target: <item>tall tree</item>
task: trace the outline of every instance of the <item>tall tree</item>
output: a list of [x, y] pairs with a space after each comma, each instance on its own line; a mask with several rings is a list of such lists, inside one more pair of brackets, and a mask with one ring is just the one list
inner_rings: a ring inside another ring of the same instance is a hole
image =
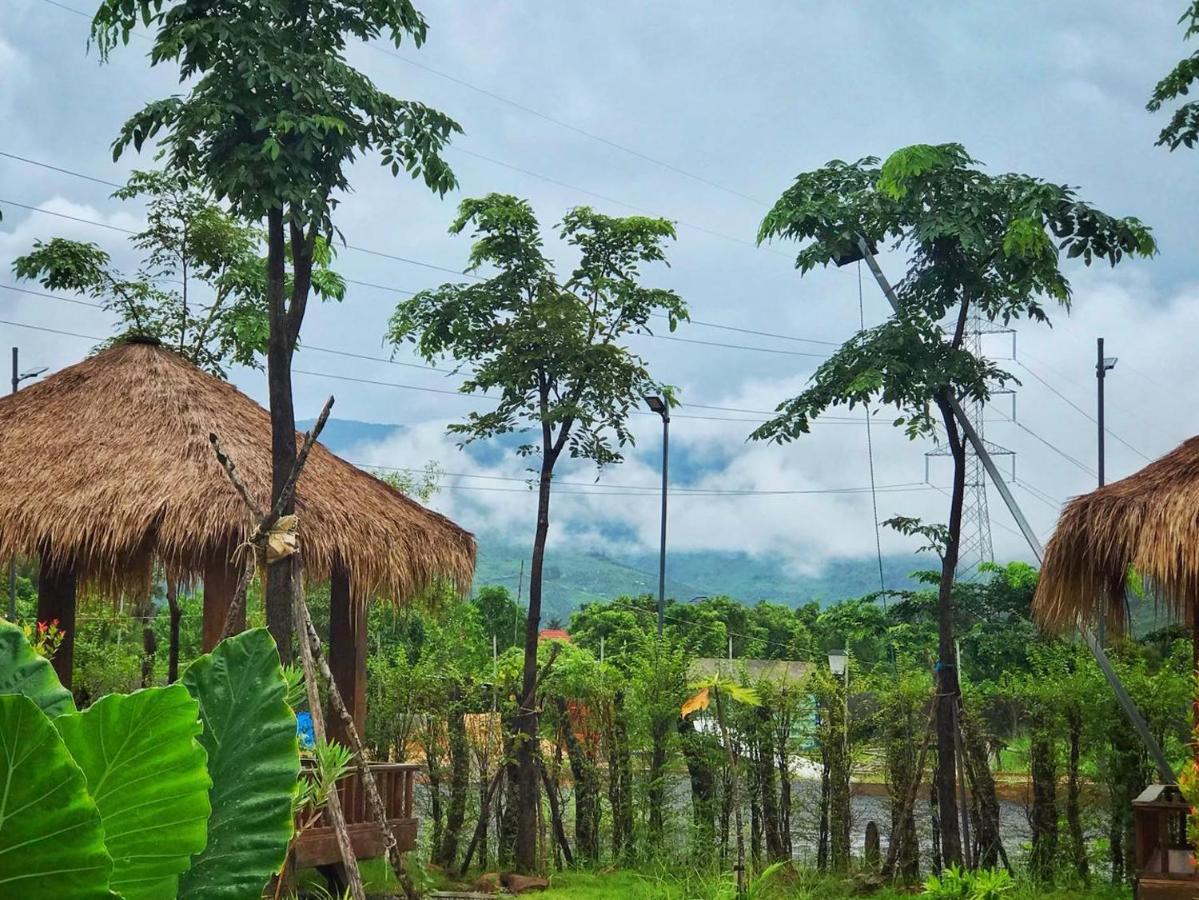
[[[223, 377], [229, 364], [259, 366], [267, 344], [267, 316], [259, 232], [236, 219], [218, 203], [174, 174], [137, 170], [113, 197], [146, 200], [147, 226], [129, 239], [142, 258], [136, 273], [127, 274], [112, 264], [110, 253], [95, 243], [59, 238], [35, 242], [30, 252], [14, 260], [13, 269], [18, 278], [36, 280], [50, 290], [70, 291], [92, 298], [117, 319], [116, 330], [155, 337], [201, 368]], [[314, 278], [318, 293], [340, 300], [345, 288], [339, 276], [321, 264]]]
[[966, 444], [952, 409], [955, 400], [983, 401], [1013, 376], [989, 361], [974, 355], [964, 340], [971, 315], [1005, 323], [1022, 317], [1048, 323], [1044, 300], [1068, 307], [1072, 290], [1061, 265], [1061, 251], [1088, 264], [1098, 257], [1114, 265], [1126, 255], [1152, 256], [1156, 248], [1149, 229], [1134, 218], [1116, 219], [1077, 199], [1073, 189], [1021, 174], [986, 174], [959, 144], [915, 145], [895, 152], [882, 165], [872, 156], [850, 164], [839, 160], [798, 176], [765, 217], [758, 239], [787, 238], [805, 243], [796, 260], [801, 272], [858, 256], [859, 239], [876, 246], [888, 243], [908, 256], [908, 270], [896, 287], [900, 308], [881, 325], [858, 332], [817, 369], [807, 390], [777, 406], [777, 415], [753, 432], [753, 439], [788, 442], [807, 432], [814, 417], [833, 406], [878, 403], [898, 408], [896, 423], [913, 438], [937, 434], [937, 417], [955, 464], [947, 526], [922, 525], [911, 518], [894, 520], [904, 529], [932, 539], [939, 547], [942, 562], [938, 598], [938, 690], [936, 795], [939, 804], [944, 865], [962, 862], [955, 796], [954, 707], [959, 684], [954, 662], [954, 576], [957, 566], [965, 478]]
[[[398, 47], [404, 38], [423, 44], [428, 24], [409, 0], [103, 0], [93, 21], [92, 37], [104, 59], [138, 27], [154, 29], [150, 64], [176, 63], [187, 93], [151, 102], [125, 122], [112, 150], [115, 158], [156, 138], [169, 172], [203, 187], [244, 222], [266, 222], [267, 244], [265, 279], [268, 318], [267, 367], [272, 429], [272, 504], [281, 496], [298, 451], [290, 369], [312, 287], [318, 237], [331, 238], [339, 195], [349, 189], [348, 166], [356, 158], [374, 150], [395, 175], [403, 168], [440, 195], [455, 186], [454, 176], [440, 154], [452, 134], [461, 130], [452, 119], [422, 104], [389, 96], [345, 60], [346, 41], [387, 38]], [[294, 556], [267, 569], [267, 623], [286, 661], [290, 658]]]
[[531, 701], [535, 693], [544, 553], [549, 526], [551, 484], [556, 464], [564, 453], [603, 466], [621, 462], [620, 449], [633, 441], [627, 418], [644, 395], [658, 390], [641, 359], [621, 343], [629, 334], [648, 333], [650, 316], [662, 311], [672, 330], [687, 311], [683, 301], [671, 290], [644, 287], [639, 283], [641, 264], [665, 261], [663, 244], [676, 233], [670, 221], [644, 217], [612, 218], [582, 206], [567, 213], [559, 224], [560, 238], [579, 251], [579, 262], [564, 282], [557, 279], [543, 249], [540, 226], [528, 203], [507, 194], [464, 200], [450, 230], [455, 235], [472, 226], [475, 240], [467, 266], [470, 273], [492, 266], [496, 273], [475, 283], [448, 284], [418, 294], [397, 306], [388, 335], [394, 345], [411, 340], [429, 361], [449, 356], [472, 367], [462, 392], [491, 392], [496, 408], [472, 414], [449, 430], [467, 442], [533, 428], [537, 438], [518, 449], [522, 456], [540, 455], [536, 525], [531, 560], [521, 697], [528, 700], [517, 713], [519, 794], [516, 864], [522, 871], [534, 870], [538, 775], [536, 765], [537, 713]]

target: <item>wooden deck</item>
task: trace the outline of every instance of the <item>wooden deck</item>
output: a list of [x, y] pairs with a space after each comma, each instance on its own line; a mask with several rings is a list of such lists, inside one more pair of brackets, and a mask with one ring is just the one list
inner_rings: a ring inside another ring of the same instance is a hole
[[[413, 800], [415, 777], [421, 766], [401, 763], [372, 763], [370, 767], [375, 778], [400, 850], [406, 852], [415, 848], [418, 821], [413, 815]], [[384, 837], [370, 814], [365, 791], [357, 772], [353, 771], [338, 783], [338, 790], [355, 854], [358, 859], [368, 859], [382, 856], [385, 851]], [[298, 869], [341, 863], [341, 857], [333, 829], [323, 812], [316, 824], [301, 835], [295, 843], [292, 864]]]

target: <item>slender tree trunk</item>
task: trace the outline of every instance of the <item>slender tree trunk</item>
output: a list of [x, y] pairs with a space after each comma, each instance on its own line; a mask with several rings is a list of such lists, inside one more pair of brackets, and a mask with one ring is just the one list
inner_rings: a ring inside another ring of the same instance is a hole
[[1053, 743], [1043, 723], [1034, 728], [1030, 748], [1030, 771], [1032, 780], [1033, 802], [1031, 821], [1032, 832], [1031, 839], [1032, 846], [1029, 864], [1032, 875], [1038, 880], [1047, 883], [1052, 882], [1057, 849], [1058, 823], [1057, 819], [1056, 788], [1057, 773]]
[[430, 808], [432, 856], [439, 858], [444, 832], [444, 813], [442, 803], [443, 766], [440, 747], [442, 732], [437, 726], [435, 716], [429, 716], [426, 722], [424, 746]]
[[[284, 209], [277, 207], [268, 211], [267, 298], [269, 329], [267, 359], [269, 404], [272, 430], [272, 505], [276, 503], [294, 466], [297, 453], [291, 371], [293, 344], [286, 300]], [[292, 637], [293, 633], [291, 588], [293, 559], [289, 557], [267, 567], [265, 590], [266, 621], [284, 663], [292, 662]], [[295, 508], [292, 501], [283, 511], [284, 515], [294, 514]]]
[[599, 834], [595, 827], [599, 800], [599, 778], [594, 764], [589, 758], [574, 732], [565, 700], [559, 697], [556, 702], [561, 720], [567, 753], [575, 788], [575, 846], [580, 861], [594, 863], [599, 860]]
[[510, 721], [506, 715], [503, 723], [505, 767], [504, 782], [504, 802], [499, 813], [498, 832], [498, 864], [501, 869], [507, 868], [514, 860], [519, 824], [519, 773], [516, 758], [516, 746], [520, 738], [516, 730], [515, 713]]
[[539, 731], [535, 699], [537, 674], [537, 655], [541, 613], [544, 554], [549, 524], [549, 508], [552, 472], [556, 456], [546, 439], [543, 445], [543, 457], [539, 483], [537, 519], [530, 569], [529, 602], [526, 624], [521, 697], [527, 698], [529, 708], [517, 710], [516, 770], [518, 783], [515, 857], [514, 862], [517, 871], [528, 875], [536, 870], [537, 812], [540, 806], [539, 775], [536, 760]]
[[744, 893], [746, 881], [744, 836], [741, 803], [738, 794], [738, 783], [736, 757], [725, 719], [722, 696], [720, 690], [717, 688], [712, 691], [715, 701], [718, 725], [720, 729], [727, 759], [729, 774], [729, 794], [733, 812], [736, 847], [735, 872], [738, 896]]
[[478, 786], [479, 792], [479, 810], [480, 822], [482, 826], [481, 831], [475, 830], [479, 835], [477, 842], [479, 863], [482, 869], [487, 869], [489, 856], [488, 837], [490, 812], [489, 803], [491, 794], [490, 787], [491, 776], [485, 765], [480, 765]]
[[[551, 826], [556, 845], [566, 866], [574, 866], [574, 857], [565, 830], [561, 813], [561, 807], [558, 787], [555, 779], [551, 778], [543, 759], [539, 758], [538, 763], [546, 793], [551, 816]], [[563, 868], [559, 863], [558, 868]]]
[[894, 868], [902, 884], [915, 884], [919, 879], [919, 849], [914, 811], [907, 801], [914, 791], [918, 770], [918, 760], [912, 711], [909, 707], [904, 712], [902, 720], [892, 720], [885, 733], [892, 843], [898, 841]]
[[790, 859], [793, 852], [791, 825], [792, 789], [789, 761], [789, 740], [791, 729], [791, 715], [789, 710], [779, 710], [775, 736], [775, 743], [773, 749], [779, 777], [779, 822], [782, 851], [784, 858]]
[[976, 840], [979, 851], [977, 863], [980, 868], [995, 868], [1001, 860], [1007, 866], [1007, 857], [1001, 839], [999, 806], [994, 778], [991, 771], [986, 739], [976, 714], [964, 712], [961, 720], [963, 741], [966, 763], [966, 776], [969, 780], [973, 802], [976, 811], [975, 822]]
[[728, 861], [731, 830], [731, 822], [733, 810], [733, 772], [728, 766], [726, 761], [722, 768], [720, 822], [720, 857], [722, 868]]
[[448, 727], [450, 770], [449, 798], [445, 829], [439, 855], [440, 862], [447, 869], [452, 866], [457, 855], [462, 826], [465, 820], [466, 803], [470, 777], [470, 755], [463, 711], [460, 685], [454, 684], [453, 698], [448, 717]]
[[756, 748], [747, 750], [749, 767], [748, 777], [749, 787], [750, 835], [750, 860], [755, 870], [761, 869], [762, 851], [762, 835], [763, 825], [761, 807], [761, 793], [760, 770], [758, 764]]
[[613, 697], [612, 708], [612, 734], [610, 764], [610, 796], [612, 807], [614, 855], [628, 861], [633, 857], [634, 849], [631, 761], [623, 690], [618, 690]]
[[[941, 820], [935, 785], [932, 785], [929, 794], [931, 845], [931, 858], [930, 862], [932, 872], [939, 875], [943, 870], [943, 861], [941, 849]], [[934, 778], [937, 770], [937, 752], [935, 747], [932, 751], [931, 767]]]
[[670, 728], [670, 719], [655, 710], [651, 722], [651, 752], [648, 788], [647, 792], [648, 806], [648, 835], [651, 848], [656, 849], [660, 848], [664, 829], [664, 812], [666, 804], [665, 789], [665, 770], [667, 754], [666, 743]]
[[819, 871], [827, 871], [829, 866], [830, 848], [830, 833], [831, 777], [830, 754], [827, 741], [821, 740], [821, 770], [817, 849], [817, 867]]
[[850, 787], [850, 760], [848, 750], [848, 722], [845, 715], [844, 686], [838, 682], [826, 711], [829, 725], [828, 732], [830, 737], [828, 751], [830, 778], [829, 821], [830, 864], [833, 871], [844, 872], [850, 867], [850, 828], [851, 824]]
[[169, 610], [169, 636], [168, 659], [168, 684], [174, 684], [178, 678], [179, 662], [179, 656], [180, 628], [182, 612], [178, 602], [177, 592], [178, 588], [177, 583], [172, 579], [167, 581], [166, 594]]
[[774, 714], [767, 706], [761, 706], [756, 711], [761, 727], [759, 745], [758, 766], [764, 834], [768, 858], [772, 863], [789, 857], [784, 846], [777, 791], [773, 740], [774, 732], [771, 720]]
[[958, 674], [955, 666], [954, 609], [953, 586], [958, 562], [966, 468], [965, 449], [947, 392], [937, 399], [954, 464], [947, 542], [943, 550], [937, 609], [938, 631], [938, 689], [936, 724], [937, 744], [936, 795], [939, 811], [941, 854], [944, 866], [961, 865], [963, 860], [956, 795], [955, 710], [959, 688]]
[[680, 741], [690, 780], [693, 814], [693, 855], [698, 859], [706, 862], [713, 848], [715, 836], [716, 802], [716, 784], [710, 757], [704, 745], [702, 736], [689, 719], [680, 718], [677, 725]]
[[1068, 759], [1066, 815], [1071, 842], [1071, 847], [1075, 869], [1078, 875], [1084, 882], [1089, 884], [1090, 877], [1081, 812], [1081, 785], [1079, 767], [1081, 752], [1082, 720], [1081, 709], [1075, 704], [1070, 704], [1067, 710], [1068, 739], [1069, 743]]

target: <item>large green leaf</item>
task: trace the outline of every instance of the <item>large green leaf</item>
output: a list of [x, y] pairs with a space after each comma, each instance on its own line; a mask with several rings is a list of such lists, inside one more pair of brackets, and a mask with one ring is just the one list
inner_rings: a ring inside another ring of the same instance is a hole
[[299, 753], [295, 715], [285, 701], [287, 685], [273, 639], [265, 629], [254, 629], [221, 642], [212, 653], [197, 659], [185, 673], [181, 681], [199, 704], [204, 731], [199, 740], [208, 752], [208, 765], [213, 784], [207, 846], [180, 881], [180, 897], [218, 899], [257, 897], [272, 874], [282, 866], [293, 829], [292, 801], [299, 777]]
[[47, 715], [51, 717], [74, 711], [75, 706], [70, 692], [62, 686], [50, 663], [34, 651], [25, 638], [21, 628], [9, 622], [0, 620], [0, 694], [21, 694], [30, 698]]
[[75, 763], [55, 727], [32, 699], [19, 695], [0, 695], [0, 896], [38, 900], [42, 898], [93, 900], [111, 896], [108, 887], [113, 862], [106, 851], [100, 814], [87, 789], [84, 774]]
[[81, 713], [63, 716], [54, 721], [67, 747], [86, 777], [88, 789], [100, 811], [107, 849], [114, 863], [110, 886], [128, 900], [174, 900], [179, 876], [189, 868], [191, 857], [206, 847], [210, 781], [205, 751], [196, 740], [202, 729], [198, 716], [198, 704], [181, 684], [104, 697]]

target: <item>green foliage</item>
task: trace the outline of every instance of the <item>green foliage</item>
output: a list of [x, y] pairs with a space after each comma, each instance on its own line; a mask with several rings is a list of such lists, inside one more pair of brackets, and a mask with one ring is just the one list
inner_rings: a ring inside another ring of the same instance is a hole
[[394, 175], [402, 168], [442, 195], [455, 185], [453, 175], [439, 154], [451, 135], [461, 130], [450, 118], [418, 102], [400, 100], [382, 91], [346, 61], [346, 42], [386, 38], [397, 46], [407, 37], [419, 46], [427, 34], [426, 21], [408, 0], [312, 0], [298, 5], [288, 0], [219, 0], [210, 4], [187, 0], [103, 0], [93, 21], [92, 36], [103, 58], [141, 26], [153, 33], [150, 64], [175, 63], [187, 93], [151, 102], [125, 123], [113, 149], [115, 159], [130, 145], [139, 151], [147, 140], [158, 138], [169, 170], [205, 186], [219, 200], [228, 202], [234, 215], [244, 221], [260, 221], [269, 210], [290, 207], [289, 219], [304, 232], [330, 234], [336, 192], [348, 189], [347, 165], [373, 148]]
[[619, 343], [628, 335], [649, 332], [649, 318], [661, 309], [672, 328], [686, 315], [686, 306], [674, 292], [639, 285], [640, 264], [664, 261], [663, 243], [675, 233], [670, 222], [642, 217], [612, 218], [582, 206], [567, 213], [559, 226], [560, 236], [581, 253], [577, 267], [560, 284], [543, 249], [540, 227], [528, 203], [508, 195], [493, 194], [463, 201], [450, 232], [457, 234], [473, 226], [468, 272], [494, 265], [498, 273], [475, 283], [451, 284], [421, 292], [398, 306], [389, 326], [389, 340], [397, 346], [410, 340], [430, 362], [449, 356], [473, 366], [461, 389], [464, 393], [491, 392], [498, 404], [494, 410], [470, 413], [465, 422], [449, 426], [466, 443], [536, 426], [541, 435], [538, 445], [524, 444], [521, 454], [542, 453], [545, 465], [551, 466], [563, 450], [602, 466], [622, 460], [618, 449], [634, 440], [627, 426], [628, 415], [644, 395], [663, 390], [650, 377], [641, 359]]
[[192, 856], [202, 851], [206, 843], [210, 783], [204, 750], [194, 739], [201, 733], [197, 703], [181, 684], [102, 698], [83, 712], [61, 716], [54, 723], [73, 759], [83, 771], [89, 793], [98, 807], [104, 829], [106, 846], [114, 864], [109, 887], [128, 900], [175, 897], [178, 876], [188, 868]]
[[311, 751], [304, 751], [303, 756], [306, 763], [294, 804], [296, 814], [300, 816], [302, 823], [312, 823], [325, 807], [336, 783], [348, 773], [353, 762], [353, 755], [348, 748], [336, 742], [322, 740], [316, 742]]
[[195, 661], [182, 676], [182, 683], [198, 703], [204, 730], [199, 741], [208, 754], [208, 767], [212, 782], [207, 845], [180, 881], [180, 893], [200, 900], [256, 896], [270, 877], [282, 865], [293, 829], [293, 800], [300, 768], [295, 715], [286, 703], [287, 685], [274, 642], [264, 629], [253, 629], [221, 642], [212, 653]]
[[477, 611], [482, 632], [485, 637], [495, 636], [498, 651], [502, 652], [518, 644], [524, 638], [520, 631], [524, 624], [524, 612], [505, 586], [485, 585], [477, 590], [471, 600]]
[[49, 661], [36, 654], [27, 641], [20, 627], [5, 620], [0, 620], [0, 695], [21, 694], [31, 699], [43, 713], [52, 717], [75, 711], [75, 706], [70, 692], [63, 688]]
[[935, 552], [939, 558], [943, 556], [950, 539], [949, 530], [944, 524], [925, 524], [918, 518], [903, 516], [894, 516], [881, 523], [881, 524], [907, 536], [920, 536], [926, 541], [925, 545], [919, 548], [918, 552]]
[[[49, 290], [68, 291], [93, 298], [117, 318], [119, 335], [130, 333], [155, 337], [203, 369], [224, 377], [227, 365], [258, 366], [267, 346], [266, 262], [258, 256], [261, 237], [256, 229], [239, 222], [215, 201], [177, 174], [135, 170], [125, 186], [112, 195], [123, 200], [145, 199], [148, 226], [130, 238], [131, 245], [144, 255], [135, 275], [126, 275], [112, 265], [109, 253], [93, 243], [59, 238], [35, 242], [32, 251], [16, 259], [12, 268], [18, 278], [36, 280]], [[326, 241], [316, 241], [313, 287], [321, 298], [340, 300], [346, 291], [343, 280], [330, 267], [333, 249]]]
[[[967, 313], [973, 310], [987, 320], [1006, 323], [1019, 318], [1048, 322], [1043, 298], [1069, 306], [1070, 284], [1060, 267], [1059, 250], [1088, 263], [1100, 257], [1114, 265], [1126, 255], [1152, 256], [1156, 248], [1149, 229], [1134, 218], [1116, 219], [1077, 199], [1072, 188], [1017, 174], [988, 175], [958, 144], [917, 145], [896, 151], [882, 165], [872, 156], [851, 164], [837, 161], [798, 176], [762, 221], [758, 239], [786, 238], [802, 242], [796, 264], [803, 272], [851, 257], [861, 238], [872, 246], [888, 243], [909, 253], [908, 272], [895, 288], [900, 309], [883, 324], [857, 333], [818, 368], [807, 391], [777, 406], [777, 415], [753, 432], [754, 439], [787, 442], [808, 431], [813, 418], [832, 406], [877, 403], [893, 406], [901, 413], [895, 422], [913, 437], [934, 432], [929, 406], [950, 396], [982, 402], [1014, 377], [995, 364], [970, 352], [961, 342]], [[947, 336], [940, 323], [952, 312], [958, 322]]]
[[37, 900], [107, 897], [113, 862], [105, 847], [105, 833], [97, 806], [88, 792], [85, 777], [51, 722], [32, 699], [18, 694], [0, 695], [0, 773], [6, 786], [0, 804], [0, 894]]
[[929, 876], [924, 883], [922, 895], [933, 900], [998, 900], [1013, 893], [1018, 886], [1005, 869], [990, 870], [964, 871], [953, 865], [939, 876]]
[[[1152, 112], [1160, 111], [1167, 103], [1188, 96], [1191, 87], [1199, 76], [1199, 52], [1195, 52], [1182, 60], [1163, 78], [1156, 85], [1146, 108]], [[1199, 138], [1199, 102], [1189, 101], [1181, 104], [1174, 110], [1169, 121], [1159, 134], [1157, 145], [1166, 145], [1173, 151], [1182, 145], [1192, 149]], [[1199, 2], [1191, 1], [1178, 21], [1185, 26], [1184, 38], [1188, 40], [1199, 34]]]

